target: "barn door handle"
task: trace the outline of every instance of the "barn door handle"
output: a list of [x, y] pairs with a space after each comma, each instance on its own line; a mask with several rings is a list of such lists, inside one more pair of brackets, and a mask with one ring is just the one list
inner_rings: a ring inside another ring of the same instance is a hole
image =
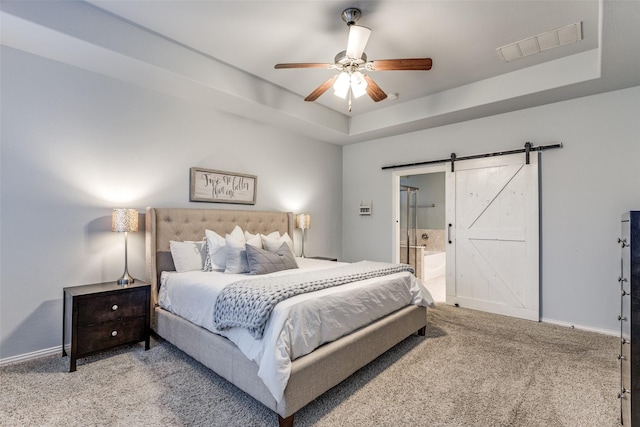
[[451, 244], [452, 244], [451, 233], [451, 229], [452, 225], [450, 222], [448, 225], [448, 229], [447, 233], [448, 237], [448, 243]]

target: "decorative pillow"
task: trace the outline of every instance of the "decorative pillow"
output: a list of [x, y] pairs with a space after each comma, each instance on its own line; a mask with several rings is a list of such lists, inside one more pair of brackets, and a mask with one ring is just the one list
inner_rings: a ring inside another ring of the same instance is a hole
[[224, 248], [226, 265], [224, 272], [236, 274], [245, 273], [249, 272], [249, 269], [246, 256], [246, 242], [244, 234], [240, 227], [236, 226], [231, 234], [226, 234], [225, 239], [225, 244]]
[[204, 250], [204, 238], [203, 241], [186, 241], [182, 242], [178, 241], [170, 241], [170, 249], [174, 263], [177, 272], [181, 272], [198, 270], [202, 270], [206, 254]]
[[281, 235], [276, 231], [267, 235], [261, 235], [263, 248], [271, 252], [277, 251], [283, 243], [286, 243], [293, 254], [293, 242], [287, 232]]
[[206, 254], [203, 270], [206, 271], [224, 271], [226, 267], [226, 256], [224, 248], [225, 244], [225, 239], [213, 231], [209, 229], [205, 230], [206, 242]]
[[262, 242], [260, 234], [253, 234], [246, 231], [244, 233], [246, 244], [256, 247], [261, 248], [263, 248]]
[[246, 255], [249, 267], [249, 274], [265, 274], [283, 270], [298, 268], [295, 257], [286, 243], [282, 243], [280, 247], [274, 252], [273, 252], [248, 245], [246, 247]]

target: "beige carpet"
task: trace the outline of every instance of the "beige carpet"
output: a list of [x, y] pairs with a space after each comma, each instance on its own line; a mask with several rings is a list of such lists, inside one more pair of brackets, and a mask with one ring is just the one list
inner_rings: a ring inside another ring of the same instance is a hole
[[[296, 426], [596, 426], [618, 426], [618, 338], [442, 305], [428, 312], [427, 338], [411, 337], [296, 414]], [[0, 426], [257, 426], [278, 425], [274, 414], [166, 342], [156, 340], [148, 352], [138, 345], [80, 360], [77, 373], [67, 373], [69, 359], [52, 356], [0, 368]]]

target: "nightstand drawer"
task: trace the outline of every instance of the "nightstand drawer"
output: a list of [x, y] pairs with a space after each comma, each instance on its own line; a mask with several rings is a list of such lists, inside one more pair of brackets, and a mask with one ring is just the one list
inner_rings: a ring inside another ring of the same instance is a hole
[[138, 317], [130, 318], [118, 321], [103, 323], [98, 325], [78, 328], [78, 334], [84, 338], [78, 341], [77, 351], [79, 357], [93, 352], [127, 343], [141, 341], [146, 339], [145, 330], [145, 315]]
[[81, 327], [132, 317], [143, 315], [149, 308], [145, 306], [146, 294], [144, 289], [122, 292], [118, 292], [97, 297], [86, 298], [78, 307], [78, 326]]

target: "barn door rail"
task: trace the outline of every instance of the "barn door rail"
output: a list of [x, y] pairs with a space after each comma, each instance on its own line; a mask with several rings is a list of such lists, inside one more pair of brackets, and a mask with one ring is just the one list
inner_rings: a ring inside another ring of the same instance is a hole
[[455, 153], [451, 153], [450, 158], [402, 164], [383, 166], [381, 170], [402, 168], [419, 166], [451, 162], [451, 171], [455, 172], [455, 162], [457, 161], [500, 156], [521, 153], [525, 153], [525, 158], [526, 164], [530, 164], [530, 153], [536, 151], [540, 152], [546, 150], [559, 148], [563, 148], [563, 144], [559, 143], [550, 145], [536, 146], [529, 142], [525, 142], [524, 148], [497, 152], [480, 154], [458, 157]]

